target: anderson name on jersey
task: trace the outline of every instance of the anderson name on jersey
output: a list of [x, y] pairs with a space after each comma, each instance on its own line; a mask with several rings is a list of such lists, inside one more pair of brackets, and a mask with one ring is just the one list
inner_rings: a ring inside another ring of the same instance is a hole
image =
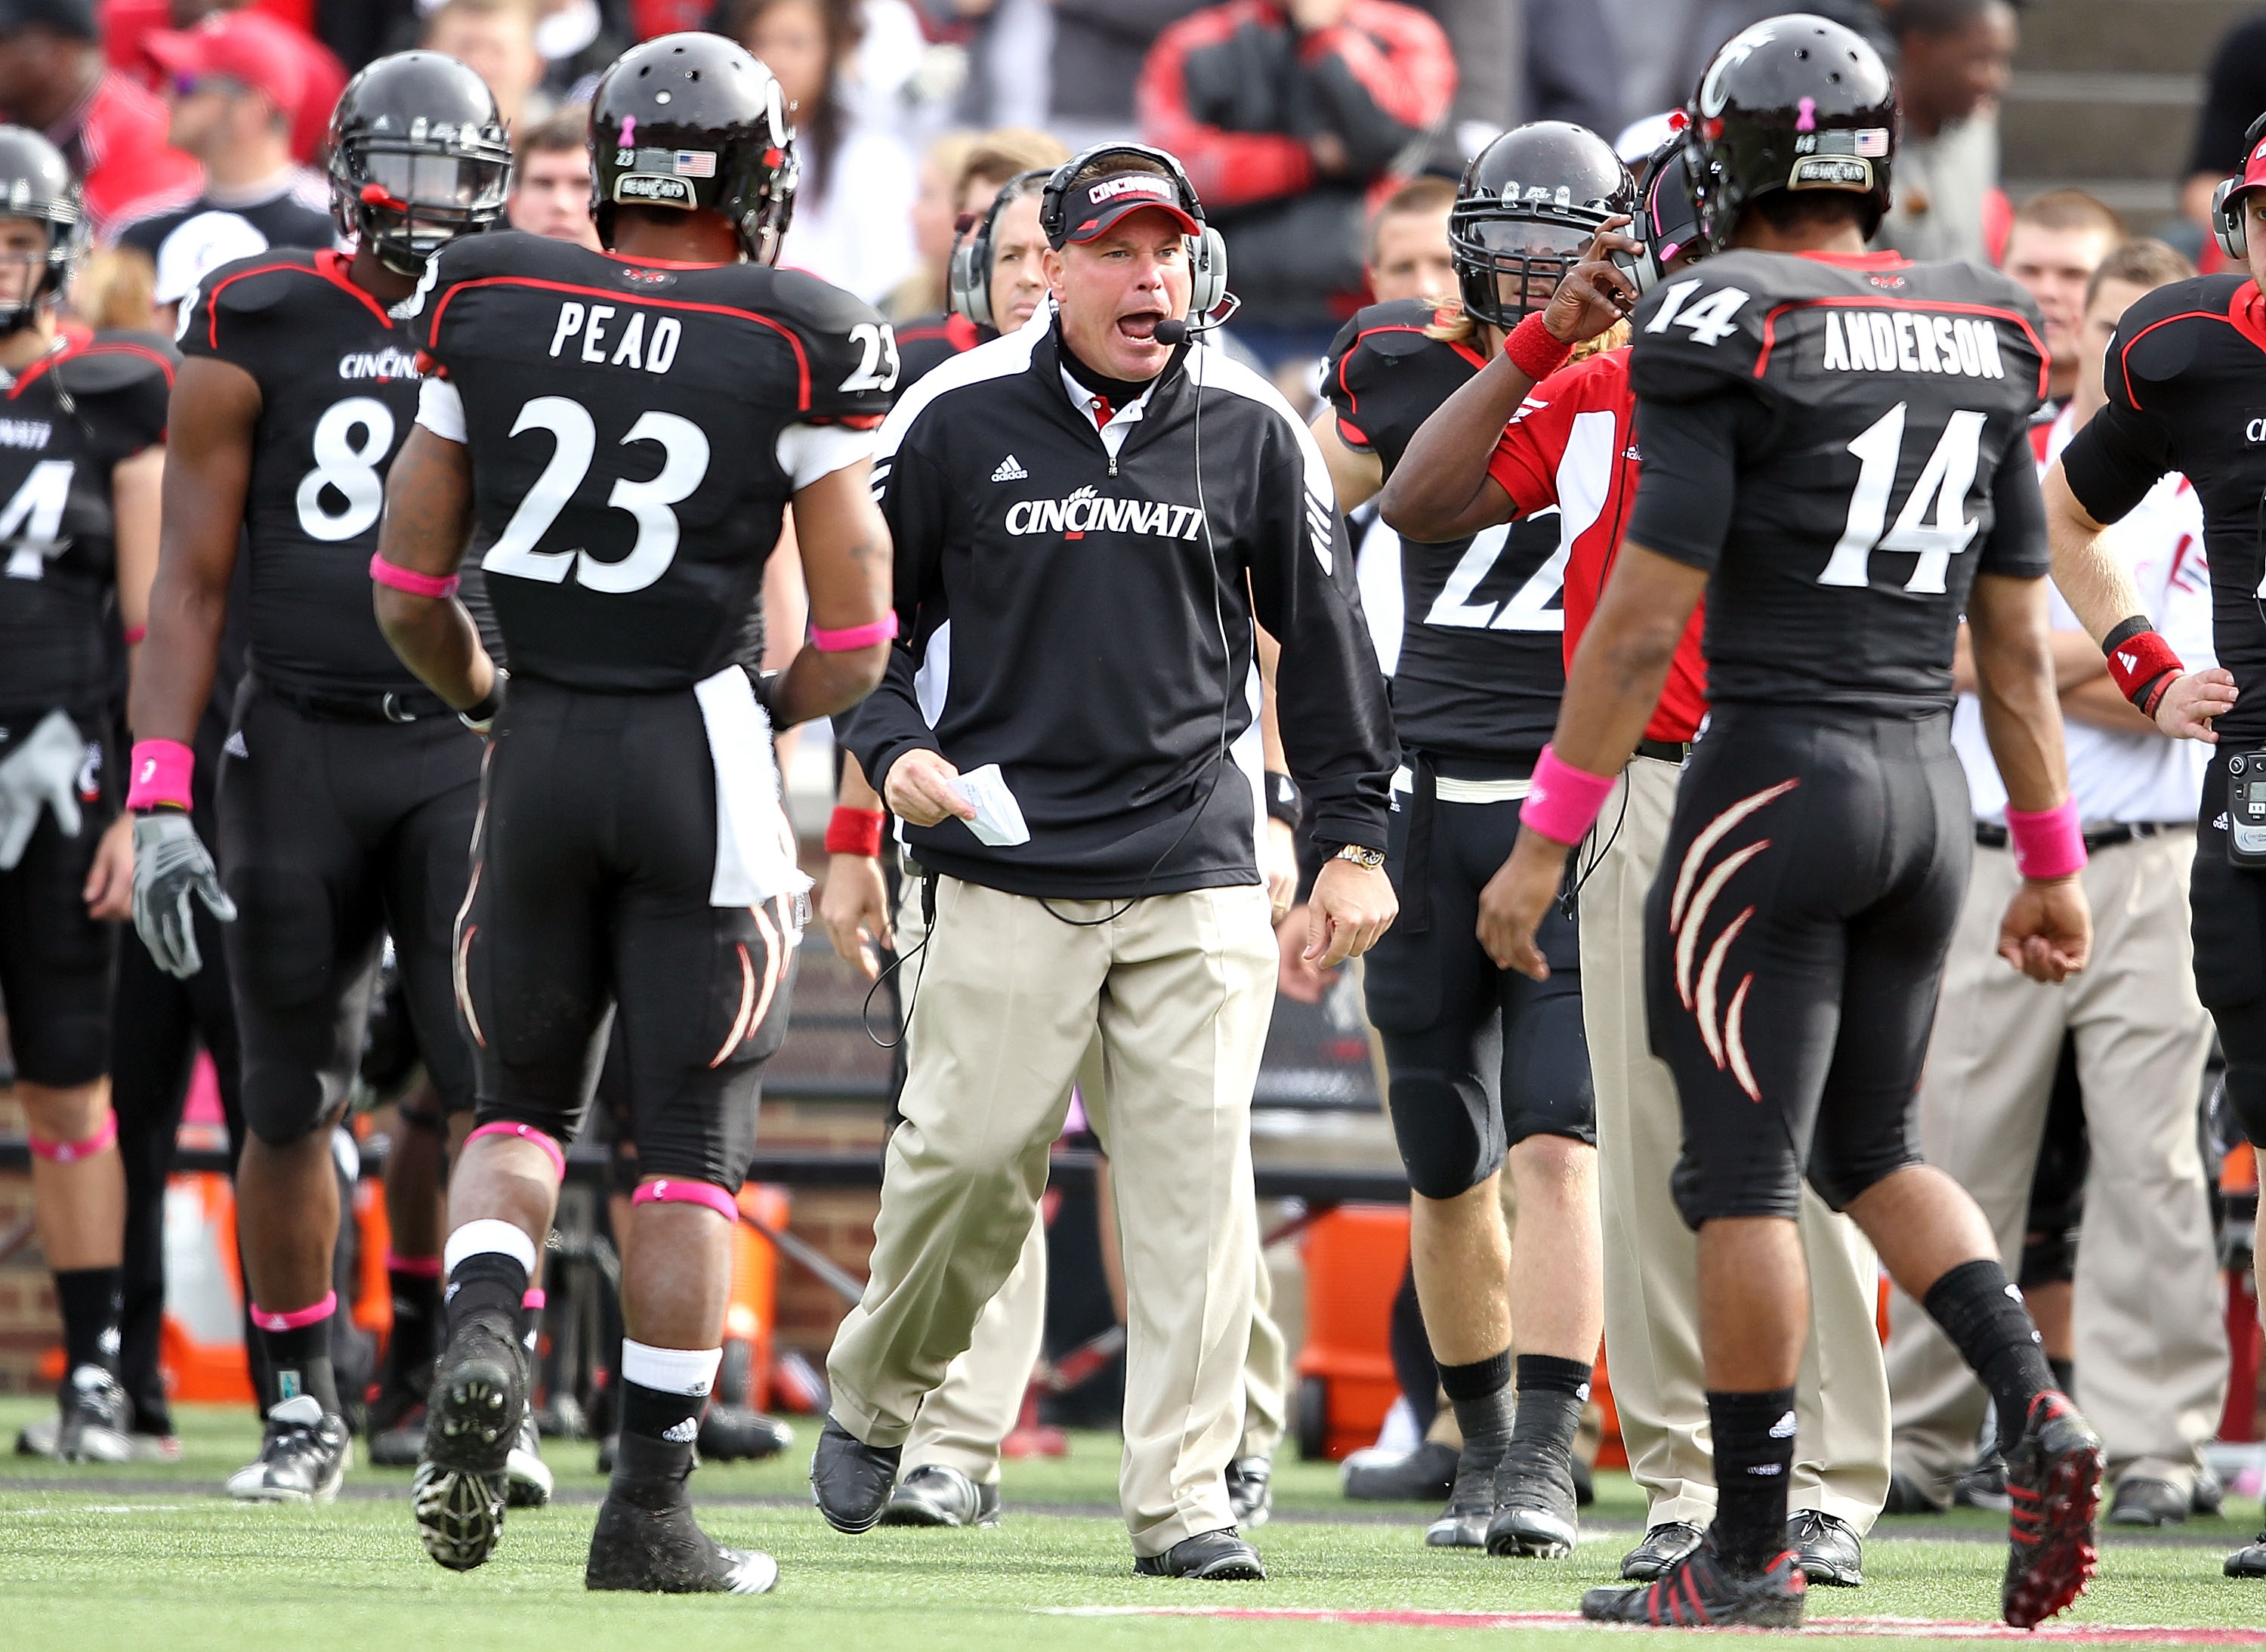
[[594, 691], [651, 692], [689, 688], [741, 657], [744, 629], [792, 493], [866, 451], [888, 406], [899, 369], [891, 330], [867, 304], [812, 276], [754, 264], [692, 267], [606, 253], [520, 232], [500, 232], [454, 242], [432, 260], [420, 291], [405, 305], [433, 367], [420, 421], [471, 449], [477, 520], [492, 541], [480, 560], [513, 670]]
[[113, 691], [113, 605], [116, 568], [112, 474], [117, 464], [164, 440], [174, 357], [159, 337], [123, 332], [69, 338], [7, 384], [0, 406], [0, 706], [15, 714], [62, 707], [91, 713], [108, 701]]
[[[1442, 756], [1531, 762], [1552, 735], [1563, 688], [1564, 576], [1567, 559], [1557, 508], [1546, 507], [1478, 535], [1436, 545], [1402, 541], [1400, 559], [1406, 616], [1390, 691], [1396, 728], [1405, 745]], [[1435, 307], [1420, 299], [1368, 306], [1341, 330], [1333, 347], [1325, 382], [1341, 439], [1350, 450], [1375, 453], [1389, 479], [1422, 422], [1486, 363], [1470, 343], [1429, 338]]]
[[1652, 292], [1636, 313], [1631, 367], [1645, 467], [1628, 537], [1710, 574], [1706, 647], [1711, 694], [1718, 703], [1841, 704], [1886, 715], [1924, 716], [1950, 705], [1955, 629], [1976, 573], [2037, 578], [2049, 570], [2043, 512], [2026, 427], [2045, 391], [2042, 321], [2029, 296], [2007, 278], [1967, 264], [1912, 265], [1894, 254], [1797, 255], [1734, 251]]

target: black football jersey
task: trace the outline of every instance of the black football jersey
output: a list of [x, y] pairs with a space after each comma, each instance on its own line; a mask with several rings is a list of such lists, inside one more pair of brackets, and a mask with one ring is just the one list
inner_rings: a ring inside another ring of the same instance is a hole
[[116, 464], [164, 440], [174, 357], [159, 337], [135, 333], [74, 337], [9, 383], [0, 398], [0, 706], [18, 713], [59, 707], [95, 710], [111, 702], [116, 689], [115, 545], [112, 476]]
[[182, 304], [177, 340], [184, 354], [224, 360], [254, 377], [262, 398], [245, 515], [250, 574], [249, 635], [252, 669], [263, 678], [289, 689], [339, 694], [371, 694], [422, 689], [384, 639], [375, 620], [368, 568], [376, 544], [385, 474], [414, 420], [420, 378], [414, 340], [381, 302], [350, 281], [345, 259], [334, 252], [278, 249], [217, 267]]
[[1718, 256], [1650, 293], [1635, 314], [1631, 370], [1643, 470], [1628, 540], [1710, 572], [1705, 640], [1711, 697], [1718, 703], [1840, 704], [1889, 715], [1923, 716], [1950, 704], [1955, 631], [1975, 574], [2042, 577], [2050, 567], [2027, 423], [2044, 396], [2043, 322], [2030, 297], [2005, 276], [1964, 263], [1912, 265], [1892, 254], [1824, 256], [1737, 252]]
[[461, 395], [480, 527], [494, 537], [480, 559], [513, 669], [591, 691], [642, 692], [687, 688], [740, 657], [793, 484], [778, 452], [781, 432], [796, 425], [876, 426], [888, 410], [899, 369], [891, 330], [868, 305], [813, 276], [749, 264], [697, 267], [626, 259], [523, 233], [468, 238], [442, 251], [412, 306], [425, 351]]
[[[1564, 570], [1560, 512], [1553, 507], [1472, 537], [1436, 545], [1401, 542], [1404, 633], [1390, 691], [1396, 727], [1404, 746], [1445, 756], [1504, 761], [1531, 759], [1552, 735], [1563, 689]], [[1336, 413], [1339, 435], [1349, 449], [1376, 453], [1388, 479], [1423, 421], [1487, 363], [1469, 342], [1447, 342], [1425, 336], [1435, 311], [1427, 302], [1411, 299], [1365, 308], [1338, 334], [1327, 365], [1327, 391]]]
[[2175, 282], [2145, 294], [2125, 311], [2106, 357], [2107, 404], [2072, 440], [2060, 460], [2073, 495], [2096, 521], [2115, 523], [2134, 508], [2167, 470], [2188, 477], [2203, 508], [2212, 589], [2217, 662], [2233, 674], [2240, 697], [2233, 711], [2215, 721], [2222, 738], [2255, 744], [2266, 740], [2266, 300], [2248, 275], [2226, 274]]

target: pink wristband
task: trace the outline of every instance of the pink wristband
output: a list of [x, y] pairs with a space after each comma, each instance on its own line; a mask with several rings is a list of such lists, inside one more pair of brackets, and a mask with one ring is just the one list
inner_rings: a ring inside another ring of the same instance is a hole
[[834, 630], [826, 630], [813, 625], [808, 631], [810, 644], [821, 652], [841, 652], [859, 649], [892, 640], [899, 633], [896, 617], [893, 610], [879, 619], [861, 625]]
[[123, 632], [123, 639], [128, 646], [137, 646], [146, 640], [147, 625], [127, 626]]
[[186, 809], [191, 808], [191, 784], [194, 764], [194, 751], [187, 744], [164, 738], [138, 741], [132, 749], [130, 764], [132, 776], [127, 800], [128, 808], [135, 810], [169, 804]]
[[443, 599], [452, 596], [460, 586], [459, 575], [433, 576], [402, 568], [384, 559], [381, 555], [374, 553], [369, 565], [369, 574], [374, 581], [420, 597]]
[[1540, 384], [1565, 363], [1574, 347], [1562, 343], [1548, 332], [1539, 311], [1528, 315], [1507, 334], [1503, 353], [1532, 383]]
[[2021, 811], [2010, 807], [2005, 811], [2008, 835], [2018, 871], [2026, 879], [2053, 879], [2077, 874], [2088, 863], [2073, 797], [2057, 808], [2043, 811]]
[[1520, 814], [1521, 823], [1548, 840], [1568, 847], [1579, 842], [1594, 822], [1614, 784], [1614, 778], [1579, 770], [1558, 758], [1552, 746], [1546, 745], [1538, 759]]

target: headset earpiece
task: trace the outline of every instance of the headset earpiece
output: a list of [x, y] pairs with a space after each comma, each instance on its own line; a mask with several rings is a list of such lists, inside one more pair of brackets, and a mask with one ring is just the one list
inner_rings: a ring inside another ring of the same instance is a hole
[[2211, 220], [2214, 238], [2224, 253], [2236, 264], [2247, 264], [2247, 229], [2242, 201], [2237, 201], [2230, 205], [2228, 197], [2240, 179], [2231, 178], [2221, 181], [2216, 188], [2211, 208]]
[[1227, 296], [1227, 254], [1222, 233], [1207, 224], [1200, 237], [1187, 238], [1192, 281], [1188, 315], [1200, 321], [1216, 310]]
[[964, 230], [956, 236], [948, 266], [947, 298], [949, 309], [978, 327], [994, 325], [990, 293], [990, 214], [973, 230]]

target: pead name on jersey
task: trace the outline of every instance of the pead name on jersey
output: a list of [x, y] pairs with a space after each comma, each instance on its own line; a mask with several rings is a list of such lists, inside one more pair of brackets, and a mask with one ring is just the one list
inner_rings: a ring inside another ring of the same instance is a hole
[[1995, 325], [1990, 321], [1901, 310], [1890, 311], [1838, 309], [1824, 308], [1821, 370], [1934, 373], [1994, 380], [2006, 377]]
[[647, 311], [641, 306], [628, 306], [628, 319], [617, 328], [614, 324], [624, 306], [584, 303], [563, 301], [548, 354], [557, 359], [570, 342], [579, 339], [579, 359], [596, 364], [632, 365], [654, 374], [665, 374], [674, 363], [681, 338], [682, 324], [676, 317], [663, 314], [648, 324]]
[[1085, 486], [1063, 500], [1020, 501], [1007, 511], [1004, 526], [1012, 537], [1058, 533], [1077, 539], [1088, 531], [1144, 535], [1190, 541], [1196, 539], [1202, 516], [1196, 508], [1154, 501], [1099, 497], [1093, 486]]

